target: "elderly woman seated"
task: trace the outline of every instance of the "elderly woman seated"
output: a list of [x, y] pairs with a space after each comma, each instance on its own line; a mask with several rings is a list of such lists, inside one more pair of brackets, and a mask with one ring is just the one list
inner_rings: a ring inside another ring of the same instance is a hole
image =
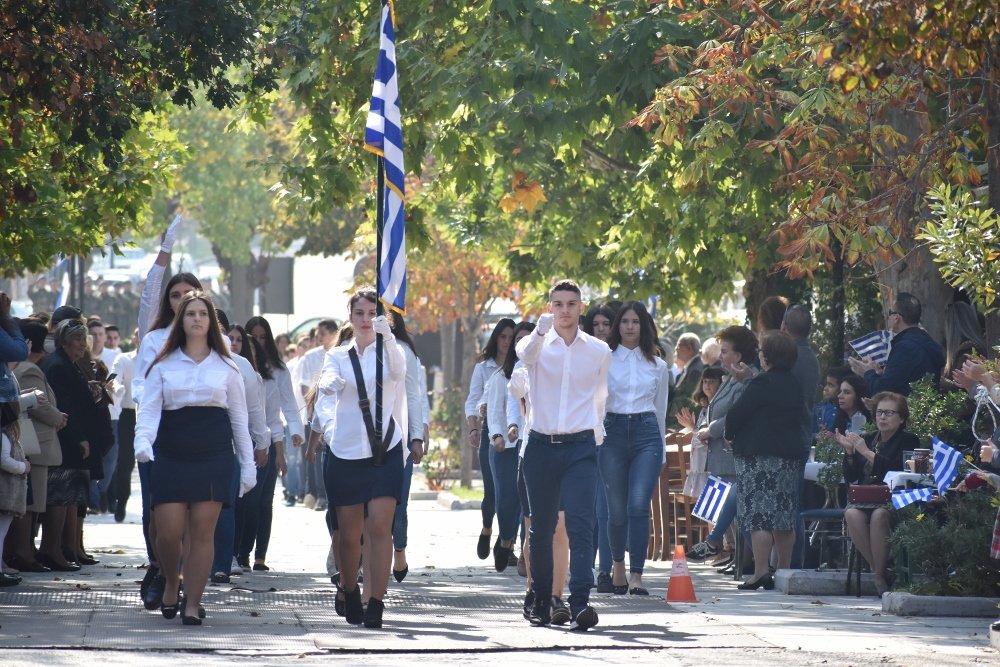
[[[837, 433], [837, 439], [845, 451], [843, 467], [845, 481], [849, 484], [882, 484], [887, 472], [904, 470], [904, 451], [919, 448], [919, 439], [904, 429], [910, 414], [905, 396], [890, 392], [880, 392], [873, 397], [876, 430], [862, 435], [855, 433]], [[871, 567], [878, 596], [890, 589], [887, 568], [889, 556], [890, 514], [887, 506], [855, 504], [849, 506], [845, 513], [848, 535], [858, 550]]]

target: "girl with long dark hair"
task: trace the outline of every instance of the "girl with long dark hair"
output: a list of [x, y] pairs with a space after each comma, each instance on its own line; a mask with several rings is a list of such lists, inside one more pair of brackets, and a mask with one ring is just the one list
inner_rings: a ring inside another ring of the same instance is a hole
[[484, 496], [481, 507], [482, 519], [482, 528], [477, 544], [477, 556], [484, 561], [490, 554], [490, 539], [495, 511], [495, 489], [489, 463], [489, 454], [490, 446], [487, 429], [481, 428], [485, 420], [485, 382], [503, 363], [512, 340], [516, 322], [509, 318], [502, 318], [496, 324], [473, 372], [470, 384], [470, 389], [465, 406], [470, 446], [478, 449], [479, 460], [484, 486]]
[[[665, 428], [670, 368], [656, 353], [657, 340], [652, 319], [642, 302], [630, 301], [622, 305], [615, 318], [608, 341], [612, 354], [608, 375], [608, 395], [604, 425], [606, 437], [598, 452], [598, 464], [608, 503], [608, 532], [612, 555], [612, 587], [615, 594], [649, 595], [641, 585], [649, 537], [648, 527], [650, 499], [665, 459]], [[627, 545], [630, 559], [630, 573], [627, 580], [623, 561]]]
[[[146, 372], [145, 394], [138, 410], [135, 446], [137, 462], [156, 461], [150, 476], [151, 505], [155, 508], [156, 548], [165, 582], [161, 603], [162, 616], [169, 619], [180, 613], [184, 625], [200, 625], [199, 606], [212, 562], [216, 522], [223, 504], [229, 499], [233, 467], [238, 463], [241, 473], [241, 495], [255, 486], [256, 478], [243, 379], [224, 342], [212, 300], [202, 292], [191, 292], [182, 299], [166, 342]], [[184, 552], [185, 598], [180, 598], [180, 566], [183, 538], [188, 546]]]

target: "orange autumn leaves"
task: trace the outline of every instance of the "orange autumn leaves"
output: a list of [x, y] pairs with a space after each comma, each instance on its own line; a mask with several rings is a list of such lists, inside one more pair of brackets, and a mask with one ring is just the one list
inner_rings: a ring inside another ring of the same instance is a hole
[[513, 178], [512, 191], [504, 196], [499, 203], [501, 209], [509, 215], [523, 207], [528, 213], [532, 213], [540, 203], [546, 200], [541, 184], [534, 180], [529, 181], [524, 173], [520, 171], [516, 171]]

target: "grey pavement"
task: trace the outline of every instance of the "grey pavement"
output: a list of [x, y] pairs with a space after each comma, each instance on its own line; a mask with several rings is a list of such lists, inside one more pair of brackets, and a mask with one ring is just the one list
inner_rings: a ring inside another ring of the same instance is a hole
[[600, 626], [584, 634], [557, 628], [531, 628], [519, 613], [525, 585], [514, 568], [496, 574], [491, 561], [479, 561], [474, 554], [481, 514], [477, 510], [449, 511], [430, 499], [410, 501], [410, 574], [402, 584], [391, 582], [382, 632], [349, 626], [333, 612], [333, 588], [323, 570], [328, 546], [322, 514], [301, 507], [287, 508], [277, 498], [268, 563], [273, 571], [234, 577], [232, 585], [209, 586], [203, 601], [209, 615], [203, 627], [186, 627], [140, 608], [137, 592], [144, 559], [139, 518], [133, 506], [124, 524], [116, 524], [110, 516], [89, 517], [86, 531], [88, 547], [102, 563], [68, 575], [26, 575], [21, 586], [0, 590], [0, 665], [45, 665], [165, 665], [182, 656], [186, 664], [313, 664], [337, 658], [352, 664], [399, 664], [428, 658], [438, 664], [511, 664], [541, 659], [556, 665], [589, 661], [636, 664], [849, 665], [876, 662], [901, 665], [1000, 664], [1000, 654], [989, 646], [989, 619], [907, 618], [883, 614], [876, 598], [788, 596], [775, 592], [742, 592], [706, 565], [690, 565], [699, 603], [667, 604], [663, 598], [670, 574], [670, 563], [648, 562], [645, 578], [651, 597], [594, 595], [593, 603], [600, 615]]

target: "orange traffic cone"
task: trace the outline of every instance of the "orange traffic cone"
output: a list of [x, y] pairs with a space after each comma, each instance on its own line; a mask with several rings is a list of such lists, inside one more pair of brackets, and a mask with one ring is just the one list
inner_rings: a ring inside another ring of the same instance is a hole
[[667, 602], [699, 602], [695, 595], [693, 584], [688, 568], [684, 547], [679, 545], [675, 547], [671, 573], [666, 598]]

